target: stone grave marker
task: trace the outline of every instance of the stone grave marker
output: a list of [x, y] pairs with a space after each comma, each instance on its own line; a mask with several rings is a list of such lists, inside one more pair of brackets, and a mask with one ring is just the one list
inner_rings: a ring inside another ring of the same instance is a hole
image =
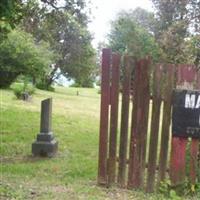
[[57, 152], [58, 146], [58, 142], [56, 141], [52, 132], [52, 98], [50, 98], [43, 100], [41, 103], [41, 115], [40, 128], [40, 132], [37, 136], [36, 140], [32, 145], [32, 154], [35, 156], [45, 156], [52, 157]]

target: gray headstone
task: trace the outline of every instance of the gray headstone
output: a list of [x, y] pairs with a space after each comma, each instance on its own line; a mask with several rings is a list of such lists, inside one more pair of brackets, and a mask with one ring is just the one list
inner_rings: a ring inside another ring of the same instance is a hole
[[42, 101], [41, 106], [41, 115], [40, 128], [40, 132], [37, 136], [36, 140], [32, 145], [32, 151], [33, 155], [38, 156], [46, 156], [51, 157], [57, 152], [58, 144], [53, 135], [52, 130], [52, 98], [50, 98]]
[[52, 98], [48, 98], [50, 99], [46, 99], [42, 101], [41, 106], [41, 115], [40, 130], [41, 133], [47, 133], [51, 132], [52, 126]]

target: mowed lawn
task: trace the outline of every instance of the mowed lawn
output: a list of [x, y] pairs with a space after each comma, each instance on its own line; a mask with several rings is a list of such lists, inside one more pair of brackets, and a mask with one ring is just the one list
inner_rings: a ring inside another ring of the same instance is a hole
[[[51, 199], [78, 199], [90, 200], [103, 199], [120, 199], [124, 200], [129, 199], [168, 199], [159, 194], [146, 194], [140, 191], [124, 190], [114, 187], [108, 189], [97, 186], [96, 181], [97, 173], [98, 151], [99, 118], [100, 96], [97, 89], [90, 89], [57, 87], [55, 92], [49, 92], [37, 90], [30, 102], [24, 102], [16, 99], [12, 90], [0, 90], [0, 145], [1, 170], [0, 185], [0, 199], [36, 199], [40, 200]], [[31, 154], [31, 145], [39, 132], [40, 118], [40, 101], [49, 97], [53, 97], [53, 132], [59, 143], [59, 149], [55, 158], [34, 158]], [[77, 97], [77, 90], [79, 94]]]

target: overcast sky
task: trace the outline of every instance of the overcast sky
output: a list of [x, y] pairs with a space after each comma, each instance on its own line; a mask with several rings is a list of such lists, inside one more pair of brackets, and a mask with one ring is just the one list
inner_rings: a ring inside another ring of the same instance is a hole
[[94, 39], [93, 44], [96, 48], [96, 46], [100, 41], [104, 41], [106, 34], [109, 33], [110, 27], [110, 21], [114, 19], [116, 15], [120, 10], [124, 10], [135, 9], [136, 7], [140, 7], [148, 10], [152, 10], [152, 4], [150, 0], [90, 0], [92, 4], [92, 17], [93, 15], [92, 21], [89, 25], [89, 29], [94, 35]]

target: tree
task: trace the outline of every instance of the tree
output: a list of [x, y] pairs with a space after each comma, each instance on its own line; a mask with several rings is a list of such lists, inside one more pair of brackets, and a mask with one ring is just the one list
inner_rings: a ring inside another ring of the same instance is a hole
[[200, 35], [195, 35], [191, 37], [186, 40], [186, 44], [184, 50], [185, 55], [187, 59], [187, 63], [194, 63], [200, 70]]
[[[54, 1], [43, 1], [45, 4], [41, 7], [36, 0], [31, 0], [27, 5], [27, 6], [31, 12], [26, 12], [26, 18], [22, 21], [22, 25], [24, 29], [34, 35], [37, 41], [44, 40], [49, 42], [51, 49], [59, 55], [56, 60], [54, 67], [49, 75], [45, 80], [47, 87], [56, 79], [62, 74], [66, 77], [74, 80], [80, 84], [87, 80], [91, 80], [92, 75], [95, 68], [94, 57], [95, 53], [92, 47], [91, 42], [92, 38], [91, 35], [87, 29], [88, 18], [86, 13], [84, 11], [85, 7], [85, 3], [81, 0], [77, 1], [64, 1], [64, 5], [59, 5]], [[47, 5], [51, 5], [50, 9]]]
[[200, 29], [200, 0], [178, 0], [174, 1], [158, 0], [152, 0], [152, 1], [156, 9], [157, 29], [155, 33], [156, 40], [157, 40], [164, 53], [164, 57], [166, 62], [178, 63], [182, 63], [188, 61], [184, 54], [184, 48], [186, 40], [190, 35], [195, 33], [199, 33]]
[[139, 26], [143, 28], [148, 32], [153, 35], [156, 33], [157, 27], [156, 29], [157, 23], [157, 21], [155, 17], [155, 14], [139, 7], [133, 10], [130, 10], [129, 13], [130, 18]]
[[160, 30], [165, 30], [173, 24], [181, 21], [187, 24], [187, 29], [190, 25], [190, 28], [193, 27], [195, 31], [199, 32], [200, 24], [200, 1], [198, 0], [177, 0], [173, 1], [161, 0], [152, 0], [153, 4], [156, 9], [156, 16], [159, 22], [160, 26]]
[[[54, 71], [52, 71], [52, 77], [56, 70], [60, 68], [62, 74], [68, 78], [72, 78], [76, 80], [85, 76], [89, 76], [92, 71], [94, 66], [92, 60], [93, 55], [94, 57], [94, 51], [91, 45], [91, 34], [87, 31], [86, 27], [80, 24], [70, 15], [66, 12], [60, 11], [56, 11], [48, 16], [44, 22], [43, 26], [44, 30], [48, 30], [48, 35], [45, 34], [43, 37], [44, 39], [46, 36], [47, 41], [51, 41], [50, 42], [51, 47], [61, 56], [57, 59]], [[50, 76], [49, 83], [50, 85], [53, 80]]]
[[53, 64], [54, 55], [49, 49], [48, 43], [42, 42], [35, 44], [34, 39], [31, 35], [25, 32], [24, 32], [17, 29], [10, 32], [7, 37], [0, 45], [0, 87], [7, 87], [15, 80], [17, 76], [21, 74], [30, 76], [34, 79], [39, 79], [43, 74], [48, 74], [50, 69], [49, 67], [52, 62]]
[[22, 1], [20, 0], [1, 0], [0, 5], [0, 43], [4, 37], [5, 39], [6, 34], [14, 28], [19, 22], [22, 17]]
[[121, 53], [125, 53], [126, 52], [133, 55], [136, 59], [141, 58], [147, 56], [151, 56], [154, 60], [158, 60], [159, 58], [160, 50], [157, 45], [152, 34], [147, 29], [143, 28], [141, 22], [135, 18], [132, 11], [128, 12], [120, 12], [116, 20], [112, 22], [111, 29], [111, 31], [108, 37], [109, 39], [109, 44], [112, 49]]

